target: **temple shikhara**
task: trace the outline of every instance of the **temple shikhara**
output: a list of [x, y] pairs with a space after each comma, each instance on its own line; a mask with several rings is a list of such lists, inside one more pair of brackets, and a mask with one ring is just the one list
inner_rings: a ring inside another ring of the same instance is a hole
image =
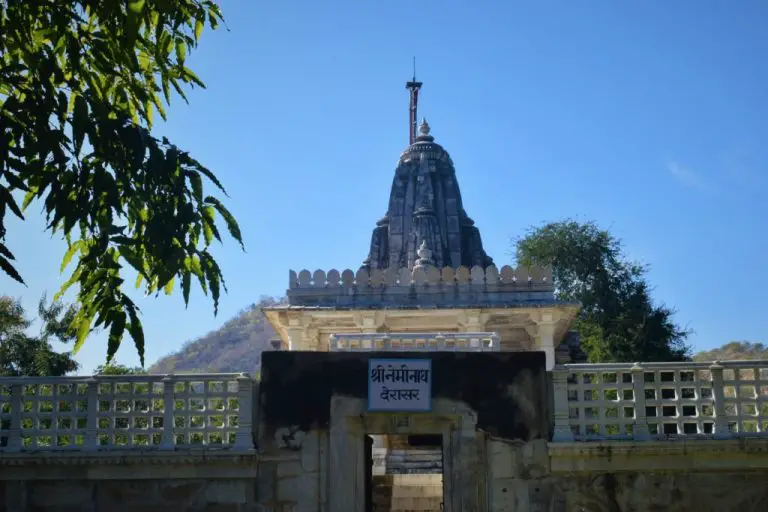
[[[548, 370], [553, 368], [558, 350], [562, 363], [581, 356], [577, 343], [563, 344], [579, 306], [556, 300], [553, 292], [551, 268], [498, 268], [484, 249], [480, 231], [465, 209], [455, 167], [448, 152], [437, 143], [426, 120], [415, 129], [416, 103], [421, 83], [414, 80], [407, 84], [411, 92], [411, 142], [401, 155], [395, 170], [386, 213], [374, 226], [368, 255], [359, 270], [291, 271], [287, 306], [270, 308], [265, 313], [281, 337], [281, 347], [290, 350], [370, 350], [396, 347], [400, 350], [445, 350], [435, 345], [434, 334], [451, 334], [452, 349], [475, 350], [480, 339], [488, 338], [486, 350], [517, 351], [537, 350], [545, 352]], [[476, 336], [457, 336], [456, 333], [472, 333]]]
[[279, 337], [263, 355], [260, 378], [245, 373], [24, 378], [0, 378], [0, 511], [115, 511], [126, 510], [275, 512], [536, 511], [768, 511], [768, 361], [587, 364], [572, 327], [580, 305], [556, 299], [551, 268], [499, 265], [484, 249], [481, 231], [469, 215], [473, 205], [463, 203], [457, 170], [446, 149], [435, 141], [440, 129], [417, 121], [421, 81], [409, 80], [408, 143], [395, 167], [389, 197], [382, 191], [383, 218], [373, 220], [370, 247], [361, 247], [357, 269], [288, 270], [287, 303], [263, 310]]

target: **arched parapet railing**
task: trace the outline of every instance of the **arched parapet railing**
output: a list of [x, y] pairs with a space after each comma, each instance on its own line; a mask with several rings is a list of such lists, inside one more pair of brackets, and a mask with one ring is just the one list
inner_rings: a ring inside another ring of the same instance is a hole
[[311, 271], [306, 269], [298, 271], [290, 270], [289, 275], [289, 289], [327, 289], [360, 287], [378, 289], [383, 288], [421, 286], [479, 286], [512, 288], [522, 290], [552, 290], [552, 274], [551, 267], [518, 267], [504, 266], [499, 270], [495, 265], [484, 268], [477, 266], [470, 268], [462, 266], [455, 268], [450, 267], [440, 268], [427, 266], [417, 268], [412, 271], [406, 268], [373, 269], [369, 271], [363, 268], [355, 272], [349, 269], [341, 271], [334, 269], [328, 271], [320, 270]]
[[724, 439], [747, 437], [768, 437], [768, 360], [749, 361], [654, 363], [572, 364], [556, 366], [553, 372], [554, 408], [555, 425], [553, 438], [554, 442], [620, 440]]
[[288, 302], [294, 306], [361, 307], [431, 305], [439, 306], [482, 305], [506, 305], [524, 302], [554, 302], [554, 293], [551, 268], [547, 267], [479, 267], [438, 268], [428, 265], [412, 269], [403, 268], [344, 270], [290, 270], [289, 277]]

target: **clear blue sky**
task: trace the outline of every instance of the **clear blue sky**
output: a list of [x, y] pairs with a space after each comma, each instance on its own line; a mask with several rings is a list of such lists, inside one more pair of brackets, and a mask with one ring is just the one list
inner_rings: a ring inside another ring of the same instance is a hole
[[[736, 339], [763, 341], [768, 330], [766, 252], [768, 165], [768, 3], [759, 0], [610, 2], [598, 1], [523, 2], [303, 1], [257, 2], [220, 0], [230, 31], [208, 32], [190, 62], [209, 88], [191, 93], [191, 104], [174, 103], [169, 122], [156, 128], [215, 170], [232, 194], [229, 204], [241, 223], [248, 252], [229, 242], [217, 251], [230, 287], [216, 318], [209, 301], [197, 293], [186, 311], [180, 296], [141, 299], [148, 342], [148, 363], [218, 326], [261, 295], [282, 295], [291, 268], [356, 268], [365, 257], [373, 224], [385, 211], [395, 162], [407, 142], [407, 95], [403, 84], [411, 75], [411, 57], [417, 55], [419, 79], [425, 81], [419, 113], [429, 120], [435, 137], [454, 157], [467, 211], [480, 228], [487, 249], [499, 264], [509, 261], [510, 239], [536, 223], [568, 217], [599, 222], [624, 240], [629, 256], [650, 264], [656, 298], [678, 309], [677, 320], [695, 330], [692, 343], [702, 349]], [[19, 296], [31, 310], [44, 290], [52, 295], [63, 281], [57, 272], [64, 245], [42, 232], [43, 221], [31, 210], [27, 224], [14, 223], [8, 237], [29, 285], [26, 289], [1, 276], [2, 292]], [[104, 360], [105, 336], [95, 335], [77, 357], [87, 372]], [[121, 363], [138, 361], [130, 341], [118, 352]]]

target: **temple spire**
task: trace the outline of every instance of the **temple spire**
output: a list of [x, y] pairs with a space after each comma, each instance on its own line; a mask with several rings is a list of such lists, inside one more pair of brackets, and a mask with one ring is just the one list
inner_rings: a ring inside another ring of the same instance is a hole
[[416, 82], [415, 57], [413, 59], [413, 79], [405, 84], [410, 93], [409, 118], [409, 145], [415, 142], [417, 127], [417, 115], [418, 97], [419, 91], [423, 84], [422, 82]]
[[416, 100], [421, 83], [414, 80], [406, 85], [411, 92], [411, 143], [401, 155], [394, 173], [387, 212], [376, 224], [372, 234], [369, 253], [362, 266], [366, 269], [398, 269], [431, 266], [439, 268], [465, 266], [486, 268], [494, 262], [484, 250], [479, 230], [468, 216], [464, 208], [453, 162], [447, 152], [436, 142], [429, 124], [424, 119], [420, 125], [416, 125]]

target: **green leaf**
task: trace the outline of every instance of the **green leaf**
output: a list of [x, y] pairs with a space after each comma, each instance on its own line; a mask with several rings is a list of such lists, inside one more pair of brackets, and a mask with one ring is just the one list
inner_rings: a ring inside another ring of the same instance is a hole
[[191, 285], [191, 274], [188, 272], [184, 272], [182, 279], [182, 289], [185, 306], [188, 306], [189, 302], [189, 297]]
[[0, 207], [2, 207], [4, 202], [18, 218], [24, 220], [23, 214], [16, 202], [15, 199], [11, 193], [7, 188], [0, 186]]
[[183, 66], [186, 59], [187, 46], [185, 40], [178, 38], [175, 43], [176, 47], [176, 53], [179, 64]]
[[107, 360], [111, 361], [119, 347], [125, 330], [127, 317], [125, 311], [115, 311], [108, 338], [108, 347]]
[[76, 355], [82, 347], [90, 331], [91, 323], [93, 319], [93, 313], [87, 314], [85, 313], [86, 309], [81, 309], [72, 324], [76, 327], [76, 338], [74, 346], [72, 351]]
[[194, 199], [199, 203], [203, 203], [203, 188], [202, 179], [199, 173], [193, 171], [189, 171], [185, 173], [190, 181], [192, 187]]
[[128, 326], [128, 330], [133, 340], [140, 358], [141, 365], [144, 366], [145, 342], [143, 328], [135, 306], [126, 296], [124, 302], [129, 300], [130, 304], [124, 304], [127, 310], [130, 318], [130, 322]]
[[60, 272], [63, 273], [70, 262], [75, 253], [84, 245], [84, 241], [79, 240], [70, 244], [62, 260], [60, 267]]
[[72, 125], [73, 140], [75, 148], [75, 154], [79, 154], [83, 144], [89, 121], [88, 116], [88, 106], [86, 100], [80, 94], [75, 95]]
[[175, 279], [173, 277], [165, 284], [164, 289], [164, 291], [166, 295], [171, 295], [173, 292]]
[[231, 236], [240, 243], [242, 249], [244, 249], [241, 232], [238, 224], [235, 218], [223, 204], [216, 198], [209, 196], [205, 198], [205, 202], [211, 204], [219, 213], [224, 219], [228, 230]]
[[196, 42], [201, 37], [204, 27], [204, 20], [198, 19], [197, 18], [195, 25], [195, 29], [194, 33]]
[[22, 284], [26, 284], [25, 283], [21, 276], [10, 262], [5, 256], [0, 256], [0, 269], [1, 269], [14, 280]]

